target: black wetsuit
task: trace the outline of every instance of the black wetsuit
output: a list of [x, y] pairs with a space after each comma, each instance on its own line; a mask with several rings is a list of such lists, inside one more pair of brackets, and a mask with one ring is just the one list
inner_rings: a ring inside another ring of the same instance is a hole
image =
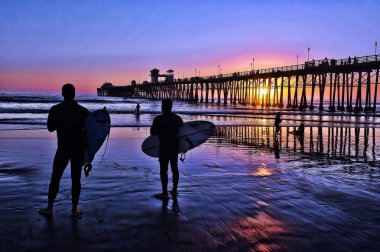
[[164, 113], [164, 114], [156, 116], [151, 127], [150, 132], [153, 136], [154, 135], [158, 134], [160, 142], [159, 152], [160, 172], [161, 181], [162, 185], [163, 193], [167, 193], [168, 176], [167, 174], [169, 162], [170, 164], [173, 176], [173, 190], [176, 191], [177, 189], [179, 179], [178, 164], [178, 146], [179, 142], [177, 134], [180, 126], [182, 125], [183, 121], [179, 116], [173, 113]]
[[81, 106], [76, 101], [65, 101], [52, 107], [49, 112], [47, 127], [50, 132], [57, 130], [58, 146], [54, 160], [48, 196], [49, 203], [52, 204], [54, 201], [58, 192], [61, 177], [69, 161], [71, 162], [72, 196], [72, 202], [75, 207], [78, 204], [81, 187], [80, 179], [81, 175], [81, 170], [84, 157], [85, 141], [84, 129], [85, 119], [88, 113], [87, 109]]

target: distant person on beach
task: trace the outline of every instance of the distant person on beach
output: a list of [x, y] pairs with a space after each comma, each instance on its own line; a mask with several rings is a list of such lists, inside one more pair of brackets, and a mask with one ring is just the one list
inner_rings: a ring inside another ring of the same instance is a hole
[[275, 120], [274, 124], [276, 129], [276, 133], [278, 133], [280, 130], [280, 124], [282, 121], [281, 117], [280, 119], [281, 113], [279, 112], [277, 112], [275, 119]]
[[297, 135], [299, 142], [300, 140], [301, 149], [301, 153], [305, 152], [304, 151], [304, 129], [305, 127], [303, 123], [301, 123], [301, 124], [297, 130], [296, 131], [296, 135]]
[[138, 116], [140, 115], [140, 106], [138, 102], [135, 109], [135, 115]]
[[178, 163], [178, 156], [179, 140], [177, 135], [179, 129], [183, 122], [183, 120], [177, 115], [171, 112], [172, 108], [172, 99], [164, 99], [162, 102], [162, 106], [161, 109], [163, 114], [156, 116], [151, 127], [150, 131], [151, 135], [158, 135], [160, 140], [159, 153], [160, 172], [160, 176], [162, 187], [162, 193], [156, 194], [154, 195], [155, 197], [163, 200], [168, 199], [168, 192], [167, 188], [168, 184], [168, 169], [169, 161], [171, 167], [173, 179], [173, 188], [171, 192], [174, 198], [177, 195], [179, 178]]
[[71, 190], [72, 198], [72, 216], [76, 217], [82, 214], [81, 210], [77, 208], [81, 189], [81, 185], [80, 181], [81, 175], [81, 170], [84, 158], [85, 144], [85, 136], [84, 132], [85, 120], [88, 114], [88, 110], [80, 105], [74, 100], [75, 96], [75, 87], [69, 83], [62, 86], [62, 94], [64, 101], [52, 107], [49, 112], [47, 126], [49, 132], [57, 131], [58, 145], [54, 160], [50, 184], [48, 194], [48, 204], [47, 208], [40, 209], [38, 213], [45, 215], [51, 216], [53, 212], [53, 205], [57, 194], [59, 190], [60, 179], [70, 160], [71, 166], [71, 174], [72, 186]]
[[303, 123], [301, 123], [301, 124], [297, 130], [296, 129], [296, 133], [299, 137], [303, 137], [304, 135], [304, 129], [305, 127]]

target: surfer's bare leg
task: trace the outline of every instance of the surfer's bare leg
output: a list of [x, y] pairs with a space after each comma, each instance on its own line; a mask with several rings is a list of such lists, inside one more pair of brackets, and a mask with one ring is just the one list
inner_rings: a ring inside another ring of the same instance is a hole
[[170, 164], [172, 172], [173, 188], [173, 193], [177, 193], [178, 186], [179, 180], [178, 162], [178, 155], [174, 155], [170, 160]]
[[168, 181], [168, 171], [169, 159], [167, 158], [160, 158], [159, 162], [160, 164], [160, 176], [162, 187], [162, 192], [163, 194], [167, 194], [168, 193], [167, 189]]

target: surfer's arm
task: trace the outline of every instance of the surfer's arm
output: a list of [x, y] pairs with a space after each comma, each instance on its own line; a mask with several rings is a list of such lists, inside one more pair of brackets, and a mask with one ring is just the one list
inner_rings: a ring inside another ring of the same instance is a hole
[[57, 120], [56, 116], [57, 118], [56, 112], [54, 108], [52, 108], [49, 112], [47, 123], [47, 127], [49, 132], [53, 132], [54, 131], [58, 128], [57, 125]]
[[157, 119], [155, 118], [152, 125], [150, 129], [150, 134], [152, 135], [156, 135], [158, 134]]

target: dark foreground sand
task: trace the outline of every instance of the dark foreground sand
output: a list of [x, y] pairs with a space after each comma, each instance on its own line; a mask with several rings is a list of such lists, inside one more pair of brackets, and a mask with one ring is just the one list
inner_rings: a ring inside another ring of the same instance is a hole
[[16, 131], [0, 131], [0, 251], [251, 251], [374, 251], [380, 248], [378, 236], [380, 232], [379, 172], [366, 173], [347, 175], [339, 164], [333, 167], [323, 164], [324, 169], [305, 169], [308, 163], [283, 154], [279, 162], [269, 150], [253, 150], [246, 148], [212, 143], [205, 144], [189, 153], [186, 162], [180, 165], [180, 192], [177, 202], [172, 198], [165, 202], [152, 198], [153, 194], [160, 191], [158, 161], [143, 154], [140, 150], [141, 143], [148, 134], [148, 128], [113, 128], [101, 168], [97, 167], [102, 151], [95, 162], [95, 170], [91, 179], [84, 178], [80, 204], [85, 213], [81, 219], [73, 220], [70, 215], [71, 202], [70, 189], [70, 169], [65, 170], [52, 219], [48, 219], [38, 214], [38, 209], [46, 204], [48, 184], [56, 145], [55, 135], [42, 130]]

